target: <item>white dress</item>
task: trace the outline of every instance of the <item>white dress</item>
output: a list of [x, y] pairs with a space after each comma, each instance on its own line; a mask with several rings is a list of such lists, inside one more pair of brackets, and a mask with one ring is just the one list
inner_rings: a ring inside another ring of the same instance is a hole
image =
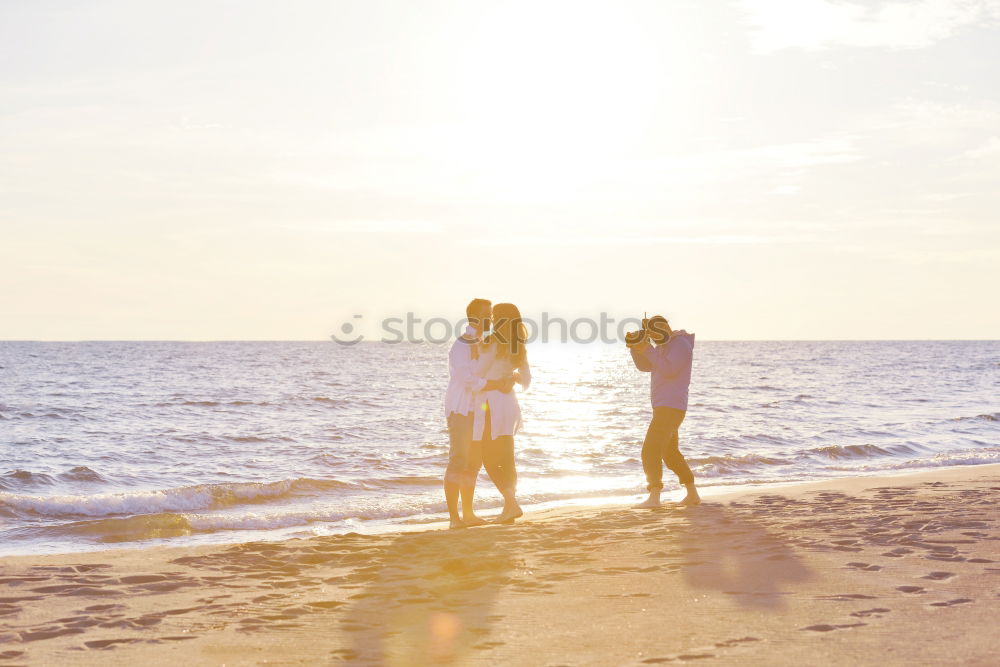
[[[508, 393], [493, 390], [478, 393], [474, 413], [473, 440], [481, 440], [485, 429], [486, 404], [489, 408], [491, 435], [494, 439], [500, 436], [514, 436], [521, 427], [521, 412], [515, 390]], [[486, 380], [496, 380], [510, 377], [516, 369], [509, 358], [496, 359], [496, 344], [494, 343], [480, 350], [479, 375]], [[516, 367], [522, 387], [527, 390], [531, 382], [530, 368], [526, 356], [520, 365]]]

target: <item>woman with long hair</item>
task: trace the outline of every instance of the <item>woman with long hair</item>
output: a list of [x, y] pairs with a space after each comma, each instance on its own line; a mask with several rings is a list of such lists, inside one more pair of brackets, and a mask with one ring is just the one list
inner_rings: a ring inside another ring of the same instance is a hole
[[[506, 523], [524, 515], [516, 499], [517, 472], [515, 465], [513, 437], [521, 427], [521, 413], [516, 392], [482, 391], [475, 411], [473, 439], [481, 442], [482, 458], [489, 476], [504, 499], [504, 507], [496, 521]], [[483, 343], [484, 347], [480, 354], [483, 377], [487, 380], [500, 380], [511, 378], [525, 390], [530, 385], [531, 377], [526, 351], [526, 330], [517, 307], [509, 303], [500, 303], [493, 308], [493, 330]]]

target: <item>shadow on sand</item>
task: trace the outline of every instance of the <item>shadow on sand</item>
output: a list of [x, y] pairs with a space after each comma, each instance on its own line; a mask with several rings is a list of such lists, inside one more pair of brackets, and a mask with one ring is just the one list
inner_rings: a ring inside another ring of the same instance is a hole
[[[499, 596], [507, 591], [535, 596], [556, 594], [558, 582], [583, 577], [642, 577], [655, 587], [657, 576], [681, 576], [686, 586], [730, 595], [737, 604], [764, 610], [781, 610], [793, 584], [813, 577], [787, 541], [736, 510], [712, 502], [695, 508], [667, 508], [652, 512], [606, 510], [586, 517], [450, 532], [437, 531], [397, 536], [353, 577], [359, 592], [352, 594], [341, 623], [352, 648], [342, 650], [339, 657], [358, 663], [399, 665], [448, 663], [500, 644], [488, 635], [501, 618], [494, 609]], [[661, 563], [653, 568], [636, 554], [657, 546], [659, 551], [645, 551]], [[564, 610], [568, 613], [587, 613], [583, 610]]]
[[683, 518], [675, 531], [681, 550], [691, 559], [679, 569], [687, 584], [694, 588], [715, 590], [731, 596], [741, 605], [766, 609], [779, 609], [785, 606], [784, 596], [791, 592], [783, 590], [787, 585], [811, 579], [813, 575], [796, 554], [787, 539], [775, 534], [739, 513], [721, 504], [709, 503], [677, 512]]
[[366, 569], [370, 580], [353, 596], [340, 625], [351, 640], [351, 648], [340, 652], [340, 658], [360, 664], [419, 665], [449, 663], [478, 648], [486, 649], [492, 646], [487, 640], [490, 626], [496, 619], [490, 614], [501, 588], [510, 581], [509, 572], [518, 565], [501, 542], [495, 540], [497, 527], [444, 533], [437, 531], [399, 536], [390, 543]]

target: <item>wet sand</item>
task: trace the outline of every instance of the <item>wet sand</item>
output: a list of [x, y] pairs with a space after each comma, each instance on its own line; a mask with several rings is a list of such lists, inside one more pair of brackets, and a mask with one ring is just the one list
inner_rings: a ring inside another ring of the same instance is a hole
[[157, 548], [0, 559], [0, 664], [280, 664], [319, 663], [383, 664], [642, 665], [693, 662], [708, 664], [995, 664], [1000, 647], [1000, 464], [935, 470], [913, 475], [858, 478], [771, 488], [750, 489], [711, 498], [699, 507], [637, 511], [615, 506], [553, 510], [530, 515], [516, 525], [382, 535], [352, 535], [189, 549]]

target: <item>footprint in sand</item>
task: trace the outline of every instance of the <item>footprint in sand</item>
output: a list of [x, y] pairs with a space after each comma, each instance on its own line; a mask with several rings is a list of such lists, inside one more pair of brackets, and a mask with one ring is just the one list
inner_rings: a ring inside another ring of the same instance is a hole
[[911, 553], [913, 553], [913, 550], [904, 547], [900, 547], [887, 552], [880, 554], [883, 556], [897, 558], [899, 558]]
[[142, 584], [165, 581], [169, 578], [162, 575], [134, 575], [132, 576], [126, 576], [119, 579], [120, 583], [125, 584]]
[[758, 638], [750, 636], [718, 642], [714, 645], [718, 648], [727, 648], [746, 643], [762, 641]]
[[343, 661], [353, 661], [358, 657], [358, 653], [356, 651], [349, 649], [339, 649], [331, 651], [332, 658]]
[[20, 577], [0, 577], [0, 584], [4, 584], [12, 586], [19, 586], [26, 583], [30, 583], [42, 581], [48, 581], [50, 577], [44, 576], [39, 576], [35, 577], [31, 576], [22, 576]]
[[103, 569], [107, 569], [113, 567], [109, 564], [85, 564], [79, 565], [72, 566], [76, 572], [80, 573], [84, 573]]
[[677, 661], [684, 661], [691, 660], [712, 658], [716, 657], [714, 654], [705, 653], [701, 654], [682, 654], [675, 657], [661, 657], [649, 658], [642, 661], [642, 664], [660, 664]]
[[946, 554], [933, 554], [924, 556], [925, 559], [941, 561], [946, 562], [964, 562], [966, 559], [962, 556]]
[[881, 566], [860, 562], [850, 562], [846, 564], [847, 567], [863, 571], [879, 571], [883, 568]]
[[956, 576], [955, 573], [948, 572], [944, 571], [934, 571], [920, 578], [930, 580], [939, 581], [946, 580]]
[[896, 588], [896, 590], [904, 593], [913, 594], [918, 594], [926, 592], [924, 588], [919, 586], [901, 586]]
[[116, 610], [123, 610], [128, 608], [124, 605], [118, 604], [101, 604], [99, 605], [93, 605], [86, 607], [81, 611], [86, 612], [106, 612]]
[[860, 618], [871, 617], [880, 618], [884, 614], [888, 613], [892, 610], [885, 608], [871, 608], [873, 609], [862, 610], [851, 613], [850, 616]]
[[941, 602], [932, 603], [928, 606], [939, 607], [947, 607], [962, 604], [975, 602], [973, 599], [963, 598], [959, 598], [957, 599]]
[[90, 649], [102, 650], [112, 648], [119, 644], [128, 644], [140, 642], [141, 640], [133, 638], [124, 638], [122, 639], [117, 639], [95, 640], [84, 642], [85, 646]]
[[20, 632], [20, 641], [25, 642], [43, 640], [65, 635], [82, 633], [85, 630], [78, 628], [47, 628], [31, 632]]
[[849, 601], [869, 599], [876, 599], [875, 596], [860, 594], [839, 594], [837, 595], [819, 596], [815, 599], [838, 601]]
[[839, 624], [835, 625], [827, 624], [821, 624], [809, 626], [800, 629], [805, 631], [826, 632], [864, 626], [868, 624], [859, 622], [860, 623], [846, 624]]

